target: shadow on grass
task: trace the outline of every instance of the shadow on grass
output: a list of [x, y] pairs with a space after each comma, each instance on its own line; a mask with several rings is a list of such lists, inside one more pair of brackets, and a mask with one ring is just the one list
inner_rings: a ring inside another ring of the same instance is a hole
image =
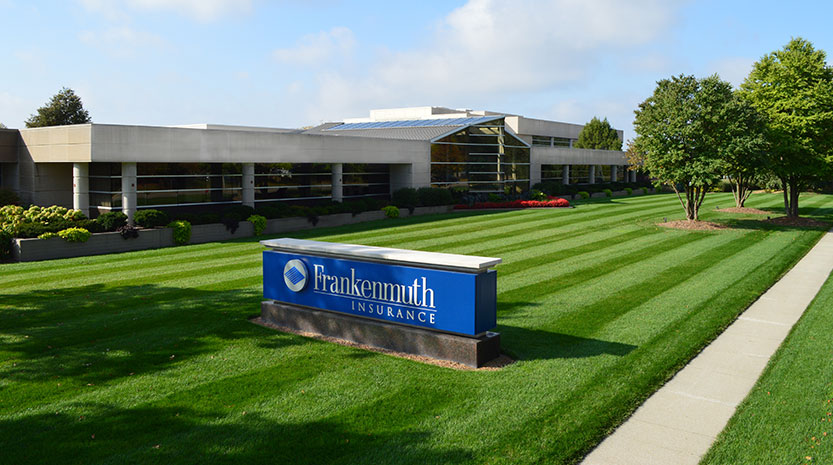
[[249, 323], [246, 317], [259, 311], [261, 298], [259, 290], [239, 289], [218, 291], [145, 285], [108, 288], [98, 284], [73, 288], [34, 291], [0, 296], [0, 334], [5, 339], [0, 352], [2, 360], [9, 361], [3, 375], [6, 380], [35, 382], [49, 379], [70, 378], [77, 382], [97, 385], [118, 380], [122, 377], [169, 369], [174, 365], [208, 352], [213, 352], [235, 340], [255, 337], [264, 348], [277, 348], [297, 343], [298, 338], [267, 331]]
[[496, 331], [501, 332], [501, 345], [504, 352], [516, 359], [525, 360], [534, 360], [584, 358], [605, 355], [625, 356], [638, 347], [634, 345], [614, 342], [547, 331], [543, 330], [504, 325], [499, 325]]
[[240, 464], [263, 463], [289, 464], [294, 463], [430, 463], [457, 463], [469, 461], [473, 458], [468, 451], [446, 447], [432, 449], [431, 432], [411, 429], [373, 429], [372, 435], [359, 424], [354, 424], [344, 418], [295, 422], [279, 422], [257, 412], [244, 412], [240, 409], [193, 409], [186, 406], [148, 406], [126, 409], [111, 405], [89, 405], [91, 412], [83, 417], [61, 413], [38, 414], [16, 419], [0, 420], [0, 443], [3, 447], [3, 463], [189, 463], [219, 463]]
[[304, 239], [330, 235], [335, 235], [359, 233], [397, 227], [430, 223], [442, 220], [466, 217], [472, 217], [505, 213], [513, 210], [499, 211], [455, 210], [448, 213], [431, 214], [392, 219], [382, 219], [340, 226], [322, 227], [317, 227], [310, 229], [258, 236], [230, 239], [220, 242], [257, 242], [264, 240], [285, 237]]

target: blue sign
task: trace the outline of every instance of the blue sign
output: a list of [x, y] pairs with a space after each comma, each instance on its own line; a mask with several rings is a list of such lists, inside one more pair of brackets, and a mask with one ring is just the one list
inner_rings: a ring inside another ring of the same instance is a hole
[[496, 272], [492, 270], [480, 273], [468, 273], [296, 254], [272, 250], [263, 252], [264, 297], [276, 301], [435, 330], [472, 336], [479, 335], [496, 327]]

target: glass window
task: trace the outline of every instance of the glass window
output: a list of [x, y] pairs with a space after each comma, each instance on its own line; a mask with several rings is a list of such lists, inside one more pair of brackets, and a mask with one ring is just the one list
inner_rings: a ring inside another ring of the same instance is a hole
[[506, 131], [502, 118], [494, 121], [470, 127], [436, 141], [431, 147], [431, 185], [444, 187], [457, 186], [468, 187], [470, 191], [491, 192], [502, 192], [507, 188], [513, 190], [521, 186], [522, 190], [527, 190], [529, 186], [529, 163], [530, 149], [525, 143]]
[[563, 181], [563, 165], [547, 165], [541, 164], [541, 181]]
[[590, 165], [570, 165], [570, 184], [585, 184], [589, 183], [589, 177]]
[[544, 146], [548, 147], [552, 145], [552, 137], [546, 136], [534, 136], [533, 134], [532, 139], [532, 145], [535, 146]]

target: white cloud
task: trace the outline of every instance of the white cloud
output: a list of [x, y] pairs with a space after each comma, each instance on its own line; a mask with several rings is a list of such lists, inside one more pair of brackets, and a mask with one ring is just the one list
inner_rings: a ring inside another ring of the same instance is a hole
[[279, 62], [292, 65], [311, 66], [326, 66], [333, 59], [352, 55], [355, 44], [355, 39], [351, 30], [344, 27], [336, 27], [328, 31], [323, 31], [317, 34], [312, 34], [302, 37], [294, 47], [274, 50], [273, 55]]
[[[488, 94], [533, 92], [583, 84], [597, 69], [602, 61], [616, 59], [617, 53], [643, 45], [666, 33], [673, 23], [676, 6], [673, 2], [657, 0], [641, 0], [626, 2], [615, 0], [582, 1], [578, 0], [517, 0], [510, 2], [495, 0], [472, 0], [446, 16], [424, 46], [410, 51], [382, 54], [365, 72], [357, 74], [329, 68], [318, 76], [319, 95], [310, 107], [312, 117], [323, 117], [318, 112], [329, 109], [324, 119], [345, 116], [340, 110], [364, 115], [369, 107], [409, 104], [443, 104], [480, 99]], [[310, 57], [315, 47], [310, 47]]]
[[128, 17], [125, 9], [149, 11], [172, 11], [202, 22], [214, 21], [228, 15], [234, 14], [249, 13], [252, 7], [252, 0], [80, 0], [82, 4], [87, 10], [97, 12], [114, 21], [125, 21]]
[[166, 43], [162, 38], [154, 34], [136, 30], [128, 26], [117, 26], [108, 28], [102, 31], [83, 31], [79, 33], [78, 38], [83, 43], [100, 48], [113, 55], [120, 56], [130, 56], [137, 48], [154, 47], [160, 47], [165, 45]]

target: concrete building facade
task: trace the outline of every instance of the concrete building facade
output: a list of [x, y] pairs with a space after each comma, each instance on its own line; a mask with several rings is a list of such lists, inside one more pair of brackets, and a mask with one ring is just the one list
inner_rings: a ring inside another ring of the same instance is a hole
[[15, 190], [25, 203], [72, 207], [91, 213], [122, 209], [131, 216], [138, 209], [238, 203], [253, 206], [261, 202], [331, 199], [336, 201], [371, 196], [385, 196], [402, 187], [457, 187], [480, 192], [525, 191], [538, 182], [589, 183], [635, 180], [635, 173], [628, 171], [623, 152], [572, 148], [583, 126], [486, 111], [457, 110], [440, 107], [416, 107], [399, 109], [371, 110], [369, 118], [355, 118], [302, 130], [205, 124], [169, 127], [92, 124], [0, 131], [0, 186]]

